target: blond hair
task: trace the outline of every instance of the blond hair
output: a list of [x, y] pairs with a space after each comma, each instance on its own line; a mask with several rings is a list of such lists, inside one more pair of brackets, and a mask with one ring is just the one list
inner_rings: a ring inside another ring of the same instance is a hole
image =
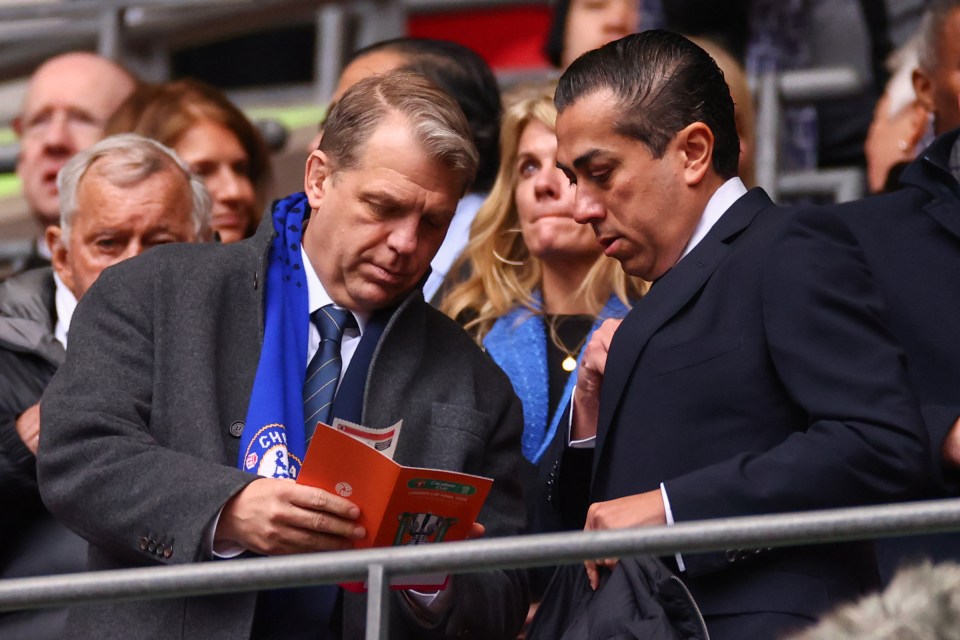
[[[466, 280], [452, 289], [444, 299], [441, 310], [453, 318], [467, 319], [464, 327], [480, 342], [497, 320], [519, 304], [536, 313], [541, 311], [533, 292], [541, 287], [542, 273], [540, 262], [531, 255], [518, 230], [520, 223], [515, 201], [515, 193], [518, 182], [517, 157], [520, 138], [528, 123], [539, 122], [554, 130], [556, 125], [557, 111], [553, 103], [555, 83], [520, 87], [507, 96], [500, 141], [500, 166], [494, 186], [472, 224], [469, 243], [453, 268], [456, 272], [469, 266], [471, 273]], [[642, 295], [648, 285], [642, 280], [626, 275], [615, 260], [600, 255], [574, 294], [573, 301], [593, 315], [600, 313], [613, 293], [627, 306]]]

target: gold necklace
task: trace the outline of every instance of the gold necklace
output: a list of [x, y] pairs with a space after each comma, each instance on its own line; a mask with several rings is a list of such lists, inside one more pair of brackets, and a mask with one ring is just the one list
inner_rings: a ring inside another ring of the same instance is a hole
[[568, 349], [559, 336], [557, 330], [557, 320], [558, 316], [551, 316], [547, 321], [550, 338], [554, 345], [564, 353], [565, 357], [561, 363], [561, 368], [566, 372], [573, 372], [577, 365], [576, 356], [580, 351], [590, 334], [589, 329], [574, 349]]

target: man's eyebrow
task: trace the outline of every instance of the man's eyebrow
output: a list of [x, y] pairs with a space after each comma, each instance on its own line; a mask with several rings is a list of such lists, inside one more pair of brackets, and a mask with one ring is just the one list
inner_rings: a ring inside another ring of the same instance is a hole
[[577, 157], [572, 163], [575, 168], [582, 170], [584, 166], [588, 164], [597, 157], [606, 153], [600, 149], [592, 149]]

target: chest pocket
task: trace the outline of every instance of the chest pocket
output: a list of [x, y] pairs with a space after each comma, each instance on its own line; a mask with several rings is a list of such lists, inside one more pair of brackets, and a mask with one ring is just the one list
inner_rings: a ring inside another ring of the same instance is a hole
[[467, 407], [433, 402], [431, 409], [431, 422], [428, 436], [423, 444], [422, 453], [424, 464], [441, 468], [471, 473], [480, 468], [488, 432], [488, 418], [486, 414]]
[[740, 333], [730, 332], [716, 332], [669, 347], [660, 349], [644, 356], [644, 364], [651, 376], [657, 376], [685, 369], [705, 363], [740, 349], [744, 344], [745, 340]]

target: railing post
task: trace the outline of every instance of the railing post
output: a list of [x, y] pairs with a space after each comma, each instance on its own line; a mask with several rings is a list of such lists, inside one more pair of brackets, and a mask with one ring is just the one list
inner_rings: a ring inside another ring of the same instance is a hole
[[316, 13], [316, 40], [314, 70], [314, 89], [315, 99], [320, 103], [326, 103], [333, 95], [343, 63], [345, 35], [347, 25], [346, 18], [346, 9], [339, 4], [332, 3], [321, 6]]
[[388, 640], [388, 629], [390, 597], [389, 578], [383, 564], [372, 564], [369, 568], [367, 583], [368, 590], [366, 628], [366, 640]]
[[782, 106], [780, 102], [779, 88], [776, 73], [769, 72], [760, 76], [757, 97], [757, 104], [755, 172], [757, 184], [766, 190], [771, 199], [775, 201], [778, 199], [778, 182], [779, 138]]

